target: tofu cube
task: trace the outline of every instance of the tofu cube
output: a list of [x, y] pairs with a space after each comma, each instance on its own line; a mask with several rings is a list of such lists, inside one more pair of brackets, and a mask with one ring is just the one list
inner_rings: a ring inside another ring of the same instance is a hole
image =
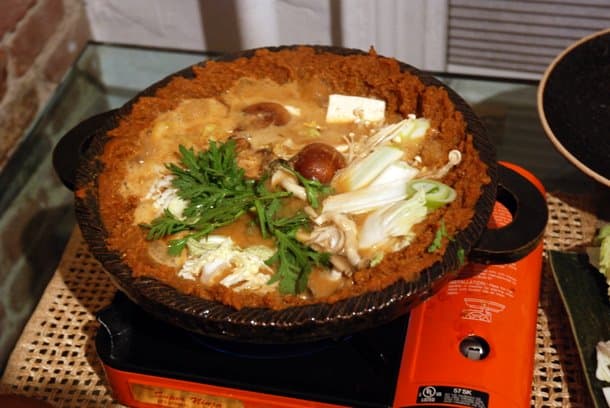
[[334, 94], [330, 94], [329, 99], [326, 120], [327, 123], [347, 123], [360, 121], [375, 122], [380, 122], [384, 120], [385, 114], [385, 101], [371, 98]]

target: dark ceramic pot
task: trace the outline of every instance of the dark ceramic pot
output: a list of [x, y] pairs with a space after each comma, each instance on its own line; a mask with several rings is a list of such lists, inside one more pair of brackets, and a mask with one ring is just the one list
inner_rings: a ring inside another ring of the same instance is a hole
[[580, 170], [600, 183], [610, 186], [610, 84], [610, 30], [604, 30], [582, 39], [573, 44], [556, 57], [546, 70], [538, 89], [538, 112], [547, 135], [558, 151]]
[[[121, 254], [108, 248], [105, 241], [107, 235], [99, 213], [96, 180], [102, 166], [98, 160], [107, 140], [106, 132], [116, 126], [120, 116], [129, 112], [133, 103], [141, 96], [151, 95], [175, 76], [190, 78], [194, 75], [191, 68], [184, 69], [149, 87], [120, 109], [95, 116], [83, 122], [67, 133], [55, 150], [54, 164], [61, 178], [71, 188], [77, 187], [86, 192], [74, 197], [78, 223], [92, 253], [102, 264], [120, 290], [146, 311], [161, 319], [188, 330], [220, 339], [260, 343], [290, 343], [311, 341], [342, 336], [391, 321], [436, 292], [448, 281], [457, 277], [461, 265], [458, 254], [461, 247], [470, 261], [486, 263], [512, 262], [527, 254], [541, 239], [547, 219], [546, 204], [538, 189], [517, 173], [497, 164], [494, 149], [482, 124], [468, 105], [452, 90], [436, 79], [406, 64], [400, 64], [401, 70], [418, 76], [424, 84], [445, 88], [456, 107], [464, 115], [469, 131], [474, 136], [474, 145], [487, 166], [491, 182], [483, 187], [481, 196], [476, 205], [476, 213], [468, 227], [461, 231], [449, 245], [441, 261], [422, 271], [417, 280], [408, 282], [401, 280], [382, 290], [357, 296], [331, 304], [321, 303], [276, 311], [262, 308], [247, 308], [238, 310], [220, 303], [186, 295], [155, 279], [142, 277], [134, 278], [129, 267], [121, 261]], [[504, 202], [513, 213], [514, 222], [503, 229], [487, 230], [486, 225], [497, 199]], [[319, 51], [344, 55], [365, 54], [359, 50], [325, 47], [313, 47]], [[224, 61], [253, 56], [254, 50], [219, 57]]]

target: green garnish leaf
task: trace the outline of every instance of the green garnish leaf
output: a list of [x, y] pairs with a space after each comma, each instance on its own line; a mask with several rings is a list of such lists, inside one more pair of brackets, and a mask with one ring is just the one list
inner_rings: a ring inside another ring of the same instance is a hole
[[[431, 245], [426, 249], [430, 253], [434, 252], [438, 250], [442, 247], [442, 240], [445, 236], [450, 241], [454, 241], [454, 237], [450, 236], [447, 232], [444, 220], [441, 220], [439, 227], [436, 232], [434, 239]], [[463, 248], [459, 247], [457, 250], [456, 255], [458, 260], [459, 266], [463, 266], [465, 262], [465, 252]]]
[[317, 180], [309, 179], [300, 174], [300, 173], [289, 166], [283, 164], [282, 167], [287, 171], [295, 176], [299, 182], [304, 188], [306, 193], [307, 200], [313, 209], [317, 209], [320, 204], [320, 198], [327, 195], [331, 194], [333, 190], [329, 185], [324, 184]]
[[464, 249], [460, 247], [457, 251], [456, 254], [458, 259], [459, 265], [459, 266], [463, 266], [465, 263], [465, 253]]
[[408, 183], [407, 190], [409, 194], [413, 194], [417, 191], [423, 190], [426, 195], [426, 206], [431, 209], [436, 209], [450, 203], [456, 199], [457, 195], [456, 191], [451, 187], [436, 180], [422, 179], [417, 179]]
[[370, 262], [370, 267], [374, 267], [380, 264], [384, 257], [383, 251], [378, 253], [376, 253], [372, 258]]
[[147, 240], [157, 240], [169, 235], [182, 231], [187, 228], [187, 223], [174, 216], [169, 209], [165, 209], [162, 216], [155, 219], [149, 224], [141, 224], [140, 226], [149, 230], [146, 237]]
[[[329, 267], [330, 254], [318, 252], [298, 241], [295, 236], [298, 229], [308, 227], [311, 221], [304, 213], [298, 213], [289, 217], [283, 217], [278, 214], [282, 206], [282, 199], [289, 197], [291, 193], [283, 191], [275, 192], [269, 191], [265, 185], [266, 177], [256, 180], [246, 178], [244, 170], [238, 166], [234, 141], [218, 144], [212, 140], [207, 151], [197, 152], [190, 148], [179, 145], [179, 162], [165, 165], [174, 177], [172, 184], [178, 191], [177, 195], [188, 203], [180, 219], [165, 208], [162, 216], [140, 226], [149, 230], [145, 239], [156, 240], [185, 231], [183, 235], [168, 242], [168, 254], [177, 256], [185, 249], [189, 240], [200, 240], [222, 226], [230, 224], [246, 213], [253, 212], [263, 237], [273, 237], [278, 251], [265, 262], [269, 265], [276, 265], [276, 271], [268, 283], [279, 282], [279, 291], [283, 294], [297, 294], [306, 290], [309, 276], [314, 266]], [[309, 203], [316, 208], [319, 204], [319, 196], [330, 192], [330, 187], [323, 185], [317, 181], [305, 179], [296, 171], [289, 169], [299, 180], [306, 190]]]
[[292, 217], [276, 218], [277, 207], [272, 203], [268, 208], [266, 220], [268, 229], [272, 232], [278, 249], [276, 253], [266, 261], [267, 265], [277, 265], [276, 271], [269, 281], [270, 284], [279, 281], [279, 290], [281, 294], [293, 294], [302, 293], [307, 287], [307, 282], [313, 266], [320, 266], [329, 267], [330, 254], [318, 252], [298, 241], [295, 237], [296, 231], [302, 227], [308, 226], [310, 221], [304, 213], [298, 213]]
[[440, 225], [435, 234], [435, 235], [434, 239], [432, 243], [427, 249], [428, 252], [431, 253], [436, 251], [440, 249], [442, 245], [442, 241], [443, 237], [448, 237], [448, 236], [445, 225], [444, 220], [441, 220]]

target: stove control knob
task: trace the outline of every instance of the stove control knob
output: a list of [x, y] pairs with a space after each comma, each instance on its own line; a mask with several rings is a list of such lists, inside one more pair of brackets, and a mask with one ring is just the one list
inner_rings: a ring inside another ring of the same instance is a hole
[[463, 339], [460, 343], [459, 348], [462, 355], [471, 360], [483, 360], [489, 355], [490, 349], [489, 343], [483, 338], [475, 335], [471, 335]]

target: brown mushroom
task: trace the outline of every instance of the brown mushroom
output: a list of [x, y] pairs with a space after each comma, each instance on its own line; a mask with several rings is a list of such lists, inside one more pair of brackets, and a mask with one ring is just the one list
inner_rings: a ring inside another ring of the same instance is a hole
[[293, 165], [295, 170], [308, 179], [316, 180], [326, 184], [330, 182], [336, 172], [345, 166], [345, 159], [334, 147], [323, 143], [313, 143], [306, 146], [295, 156]]
[[242, 123], [240, 127], [243, 130], [252, 130], [265, 128], [271, 125], [282, 126], [288, 123], [291, 118], [290, 112], [281, 104], [273, 102], [260, 102], [245, 107], [241, 111], [248, 116], [246, 123]]

